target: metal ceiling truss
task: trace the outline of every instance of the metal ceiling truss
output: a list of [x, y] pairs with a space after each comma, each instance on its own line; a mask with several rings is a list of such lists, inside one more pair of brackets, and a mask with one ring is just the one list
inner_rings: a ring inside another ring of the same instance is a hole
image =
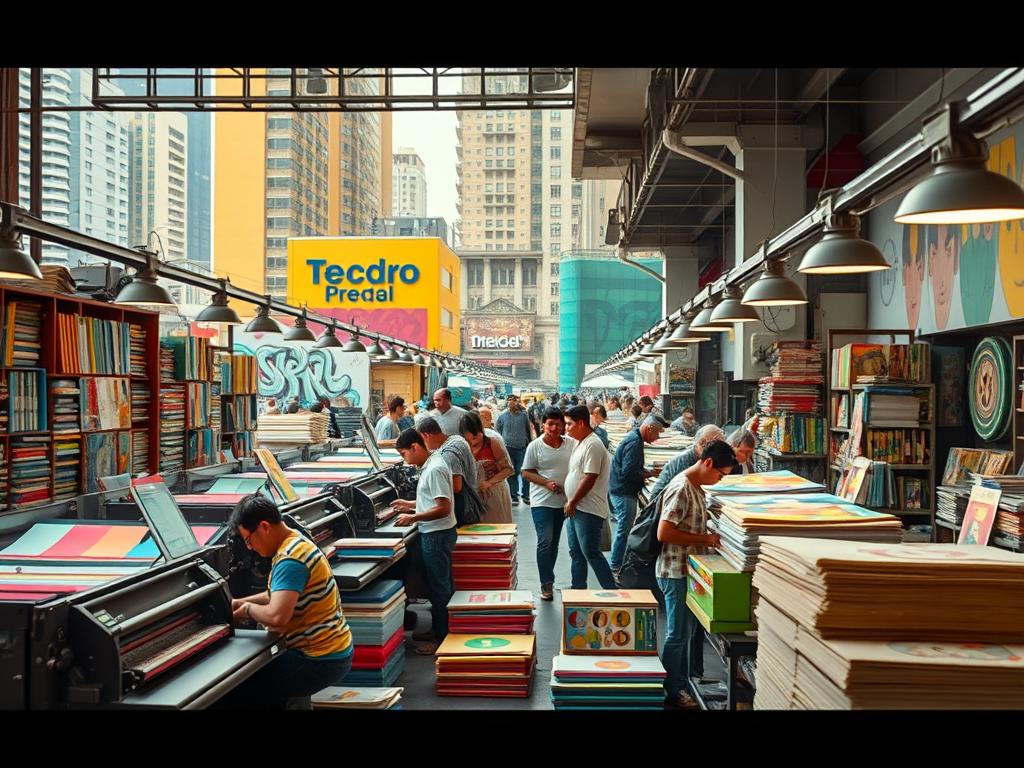
[[[110, 111], [219, 111], [288, 112], [442, 111], [492, 109], [574, 109], [575, 97], [574, 68], [336, 68], [268, 68], [234, 67], [215, 70], [199, 68], [93, 69], [92, 106]], [[125, 96], [122, 84], [145, 82], [145, 94]]]
[[[591, 372], [589, 379], [625, 361], [642, 343], [641, 339], [656, 340], [667, 328], [680, 322], [687, 313], [699, 307], [711, 297], [721, 294], [727, 285], [741, 286], [759, 273], [766, 259], [786, 259], [791, 251], [819, 234], [826, 218], [833, 212], [849, 212], [861, 215], [908, 191], [928, 172], [932, 149], [948, 138], [949, 124], [948, 114], [944, 105], [925, 117], [921, 130], [885, 157], [843, 186], [825, 195], [813, 209], [777, 235], [761, 243], [755, 253], [713, 283], [706, 286], [668, 315], [657, 322], [638, 340], [626, 345]], [[973, 92], [957, 106], [959, 125], [981, 138], [1024, 118], [1024, 68], [1008, 68]]]
[[[156, 253], [120, 246], [38, 218], [19, 207], [5, 202], [0, 202], [0, 230], [62, 245], [89, 253], [140, 271], [152, 262], [156, 265], [159, 277], [193, 286], [214, 293], [225, 291], [229, 297], [261, 306], [268, 306], [268, 296], [234, 286], [229, 282], [223, 286], [220, 278], [201, 274], [176, 264], [158, 261]], [[273, 313], [294, 317], [305, 316], [307, 320], [385, 343], [392, 347], [396, 345], [410, 351], [441, 358], [445, 361], [450, 371], [457, 373], [463, 371], [499, 381], [514, 382], [509, 376], [492, 367], [458, 356], [431, 350], [418, 345], [275, 300], [270, 298], [269, 307]]]

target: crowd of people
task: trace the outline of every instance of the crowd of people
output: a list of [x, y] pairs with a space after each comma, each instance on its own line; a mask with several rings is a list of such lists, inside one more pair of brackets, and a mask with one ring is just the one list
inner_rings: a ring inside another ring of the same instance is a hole
[[[686, 555], [716, 547], [719, 537], [709, 530], [702, 486], [714, 484], [727, 474], [752, 471], [750, 459], [756, 443], [754, 418], [728, 436], [717, 425], [698, 425], [690, 408], [671, 424], [658, 412], [651, 397], [611, 394], [602, 400], [557, 394], [531, 401], [510, 394], [503, 409], [496, 402], [473, 399], [468, 409], [453, 404], [451, 390], [441, 387], [428, 402], [407, 404], [402, 397], [392, 397], [374, 429], [379, 444], [395, 446], [407, 464], [420, 468], [416, 499], [395, 502], [398, 526], [418, 523], [432, 618], [430, 631], [414, 635], [416, 654], [433, 655], [447, 633], [447, 603], [454, 592], [452, 566], [457, 526], [467, 522], [510, 523], [514, 504], [528, 505], [537, 536], [537, 559], [542, 601], [554, 600], [555, 566], [564, 527], [571, 560], [571, 589], [587, 589], [591, 570], [602, 590], [618, 588], [631, 530], [638, 516], [638, 495], [655, 476], [644, 515], [656, 515], [660, 553], [651, 565], [650, 584], [664, 606], [667, 628], [662, 657], [666, 672], [666, 705], [682, 709], [697, 706], [687, 690], [690, 676], [702, 677], [703, 634], [686, 604]], [[308, 555], [267, 509], [254, 516], [251, 506], [235, 517], [236, 528], [250, 546], [274, 558], [270, 590], [260, 598], [237, 602], [236, 615], [262, 617], [303, 637], [303, 632], [290, 608], [320, 586], [319, 560], [303, 573], [292, 563]], [[303, 690], [349, 666], [350, 643], [342, 612], [324, 604], [324, 611], [310, 619], [335, 639], [323, 645], [322, 664], [310, 663], [310, 649], [299, 645], [292, 671], [301, 677]], [[695, 439], [692, 445], [659, 469], [647, 469], [643, 447], [656, 441], [670, 425]], [[609, 449], [608, 422], [624, 422], [629, 430], [613, 452]], [[610, 522], [611, 550], [608, 558], [602, 553], [601, 536]], [[289, 685], [274, 681], [282, 695]], [[287, 600], [275, 595], [282, 590], [289, 592]]]

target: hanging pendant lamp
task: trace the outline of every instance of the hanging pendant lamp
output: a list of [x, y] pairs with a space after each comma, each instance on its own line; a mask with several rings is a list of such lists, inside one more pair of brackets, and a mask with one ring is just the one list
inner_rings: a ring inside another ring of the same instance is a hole
[[284, 341], [316, 341], [316, 335], [307, 327], [307, 311], [304, 306], [301, 316], [296, 318], [293, 327], [286, 331], [284, 337]]
[[713, 300], [698, 312], [696, 316], [689, 324], [689, 328], [690, 332], [708, 333], [719, 332], [727, 332], [733, 329], [732, 324], [724, 321], [713, 321], [713, 311], [721, 301]]
[[379, 340], [373, 340], [370, 345], [370, 346], [365, 349], [366, 352], [372, 360], [380, 360], [384, 353], [383, 349], [380, 345]]
[[266, 303], [261, 305], [258, 310], [257, 314], [245, 327], [245, 331], [253, 333], [259, 332], [266, 334], [283, 334], [281, 326], [274, 319], [270, 317], [270, 309], [271, 295], [265, 295]]
[[147, 263], [145, 267], [134, 275], [131, 282], [123, 287], [115, 299], [114, 303], [132, 305], [176, 306], [175, 302], [166, 288], [158, 284], [158, 274], [155, 254], [139, 247], [140, 251], [146, 255]]
[[209, 305], [202, 310], [196, 318], [198, 322], [218, 323], [229, 325], [240, 325], [242, 322], [236, 311], [228, 305], [227, 280], [222, 278], [220, 282], [221, 287], [219, 291], [215, 292]]
[[727, 285], [724, 290], [722, 301], [712, 309], [711, 319], [712, 323], [733, 323], [760, 322], [760, 318], [754, 308], [742, 303], [743, 292], [739, 286]]
[[19, 236], [10, 230], [0, 232], [0, 278], [7, 279], [43, 279], [42, 272], [31, 255], [22, 249]]
[[761, 306], [773, 307], [778, 306], [790, 306], [806, 304], [807, 300], [802, 289], [791, 279], [785, 276], [785, 266], [780, 259], [765, 258], [763, 275], [749, 287], [743, 297], [742, 303], [752, 307]]
[[807, 274], [851, 274], [885, 270], [891, 267], [879, 249], [871, 242], [860, 238], [861, 217], [848, 213], [834, 213], [827, 218], [822, 239], [810, 248], [805, 254], [798, 269], [799, 272]]
[[327, 326], [313, 347], [320, 349], [329, 348], [342, 348], [342, 342], [337, 338], [334, 322], [331, 325]]

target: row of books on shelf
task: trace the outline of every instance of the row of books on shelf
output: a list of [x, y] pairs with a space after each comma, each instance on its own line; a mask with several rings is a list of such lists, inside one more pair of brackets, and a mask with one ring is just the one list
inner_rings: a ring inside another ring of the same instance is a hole
[[769, 356], [772, 377], [791, 377], [800, 378], [815, 377], [819, 379], [819, 383], [823, 383], [823, 359], [821, 342], [814, 340], [799, 340], [795, 341], [777, 341], [773, 343]]
[[213, 380], [222, 383], [222, 394], [249, 394], [257, 392], [258, 367], [254, 356], [245, 354], [232, 354], [225, 352], [218, 352], [213, 355], [214, 365]]
[[101, 319], [66, 313], [57, 313], [58, 348], [57, 353], [57, 372], [64, 374], [92, 373], [129, 375], [131, 371], [131, 341], [130, 324], [126, 322]]
[[837, 495], [849, 501], [869, 507], [910, 511], [930, 509], [930, 484], [927, 478], [908, 475], [901, 471], [894, 471], [888, 462], [872, 461], [864, 457], [857, 457], [844, 463], [843, 470], [839, 477], [835, 491]]
[[130, 350], [130, 372], [133, 377], [148, 377], [147, 361], [148, 351], [147, 345], [148, 333], [144, 327], [130, 322], [129, 326]]
[[162, 339], [161, 346], [173, 350], [174, 361], [173, 366], [173, 376], [176, 381], [195, 380], [208, 381], [211, 377], [209, 340], [201, 337], [185, 336], [172, 336]]
[[922, 422], [931, 422], [931, 394], [929, 389], [904, 389], [880, 386], [864, 389], [863, 421], [896, 426], [917, 426]]
[[802, 414], [783, 414], [775, 416], [765, 415], [760, 417], [758, 423], [758, 431], [761, 444], [773, 453], [786, 453], [824, 455], [827, 430], [825, 420], [821, 417]]
[[29, 301], [9, 301], [5, 307], [3, 329], [3, 365], [9, 367], [37, 367], [41, 351], [41, 333], [42, 307], [40, 303]]
[[758, 410], [765, 414], [788, 413], [804, 413], [819, 416], [821, 412], [823, 378], [784, 378], [766, 377], [759, 380], [758, 401]]
[[965, 485], [970, 483], [972, 474], [991, 476], [1005, 475], [1010, 471], [1013, 461], [1013, 451], [990, 449], [981, 449], [961, 447], [952, 447], [948, 455], [940, 485], [947, 486]]
[[205, 428], [203, 429], [192, 429], [188, 431], [188, 456], [186, 467], [190, 468], [220, 463], [220, 434], [216, 430]]
[[207, 382], [191, 382], [186, 385], [187, 398], [186, 403], [187, 412], [186, 417], [186, 427], [190, 429], [195, 428], [208, 427], [210, 423], [211, 391], [211, 384]]
[[887, 382], [926, 383], [931, 382], [930, 357], [930, 345], [921, 341], [910, 344], [849, 344], [832, 350], [830, 385], [835, 388], [848, 387], [855, 383], [883, 383]]
[[8, 427], [12, 433], [25, 432], [44, 431], [48, 429], [47, 407], [46, 372], [42, 369], [31, 369], [23, 371], [8, 371], [7, 380], [9, 415]]
[[185, 384], [161, 383], [159, 408], [160, 416], [160, 470], [164, 472], [179, 470], [184, 467], [185, 400]]
[[929, 430], [907, 428], [895, 429], [875, 429], [867, 428], [865, 432], [865, 447], [864, 454], [869, 460], [901, 464], [926, 464], [930, 461]]
[[237, 397], [229, 399], [222, 399], [222, 424], [225, 431], [230, 432], [238, 431], [239, 432], [255, 430], [257, 426], [256, 395], [245, 397]]

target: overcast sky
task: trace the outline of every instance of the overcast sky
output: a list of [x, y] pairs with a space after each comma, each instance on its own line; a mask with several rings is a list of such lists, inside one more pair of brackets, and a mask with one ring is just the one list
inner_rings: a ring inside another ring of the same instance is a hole
[[455, 111], [440, 112], [395, 112], [393, 119], [393, 151], [397, 153], [400, 147], [409, 147], [416, 150], [424, 163], [427, 185], [427, 215], [431, 217], [441, 216], [451, 228], [457, 218], [456, 126], [457, 120]]

